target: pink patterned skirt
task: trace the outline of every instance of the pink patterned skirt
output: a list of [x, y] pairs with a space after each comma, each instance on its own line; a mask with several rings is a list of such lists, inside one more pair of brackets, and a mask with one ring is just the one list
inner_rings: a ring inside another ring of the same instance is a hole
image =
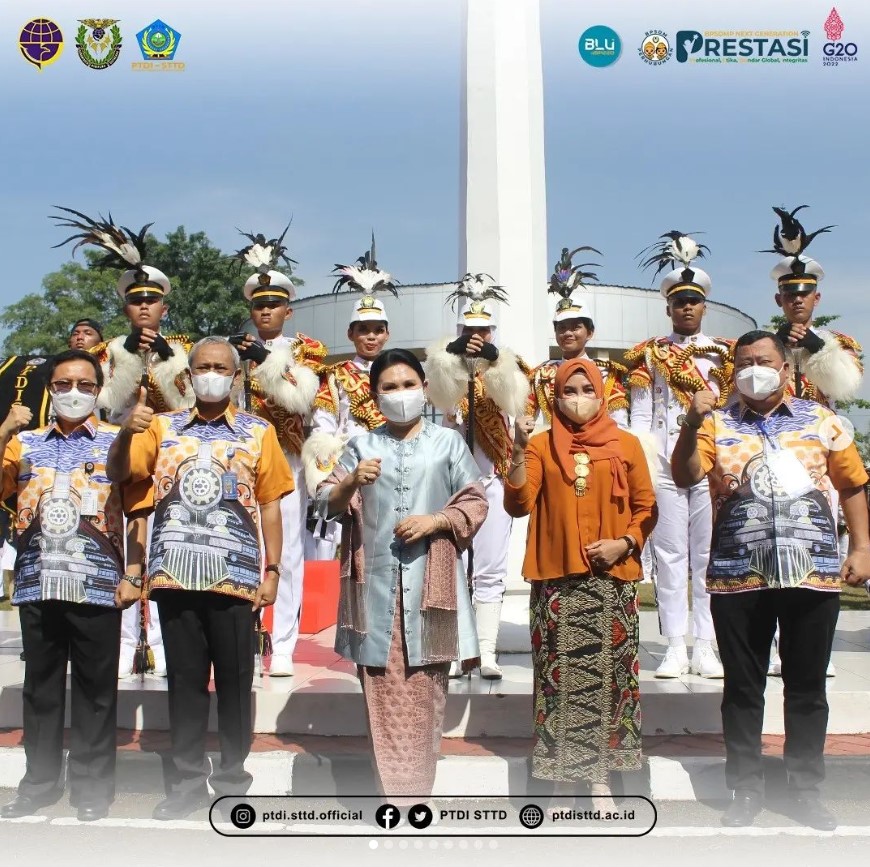
[[[358, 666], [358, 673], [363, 691], [375, 767], [384, 796], [407, 796], [410, 803], [429, 797], [433, 788], [442, 732], [448, 684], [449, 662], [418, 667], [409, 667], [404, 642], [404, 625], [401, 604], [396, 604], [391, 641], [386, 668]], [[397, 597], [401, 603], [402, 594], [400, 590]]]

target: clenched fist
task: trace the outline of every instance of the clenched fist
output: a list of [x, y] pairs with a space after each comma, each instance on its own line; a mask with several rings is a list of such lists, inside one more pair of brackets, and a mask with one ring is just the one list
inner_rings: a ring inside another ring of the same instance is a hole
[[353, 477], [354, 483], [357, 488], [363, 486], [373, 484], [381, 474], [380, 458], [363, 460], [358, 464], [353, 473]]
[[708, 390], [702, 390], [695, 393], [693, 397], [691, 406], [686, 414], [686, 419], [688, 423], [696, 427], [700, 426], [705, 416], [715, 408], [717, 398], [713, 392]]
[[154, 416], [154, 410], [147, 406], [147, 389], [144, 387], [140, 387], [139, 396], [137, 401], [127, 414], [122, 425], [123, 429], [135, 434], [142, 432], [148, 429]]
[[5, 437], [10, 437], [16, 434], [30, 423], [32, 419], [32, 411], [27, 407], [22, 404], [12, 404], [9, 412], [6, 418], [0, 426], [0, 436]]
[[524, 449], [528, 444], [530, 436], [534, 429], [535, 425], [535, 419], [531, 416], [518, 416], [515, 421], [514, 438], [514, 446]]

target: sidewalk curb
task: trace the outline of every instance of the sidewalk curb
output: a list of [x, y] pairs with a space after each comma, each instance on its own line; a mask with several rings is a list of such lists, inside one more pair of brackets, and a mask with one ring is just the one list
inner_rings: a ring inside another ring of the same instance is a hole
[[[277, 750], [251, 753], [245, 765], [254, 778], [250, 795], [341, 795], [371, 794], [377, 790], [368, 753], [312, 753]], [[731, 794], [725, 787], [724, 758], [717, 756], [682, 756], [675, 758], [652, 755], [645, 758], [642, 770], [622, 774], [615, 782], [616, 794], [645, 796], [660, 801], [727, 800]], [[546, 796], [552, 788], [545, 782], [530, 778], [528, 757], [470, 756], [450, 755], [439, 759], [433, 796], [447, 797], [471, 791], [478, 794], [494, 796], [515, 795]], [[162, 758], [160, 753], [119, 750], [117, 754], [117, 786], [119, 792], [148, 793], [163, 791]], [[867, 756], [831, 756], [826, 759], [827, 778], [822, 793], [848, 793], [850, 800], [870, 799], [870, 761]], [[16, 788], [25, 771], [25, 756], [23, 747], [0, 748], [0, 788]], [[785, 789], [785, 773], [782, 759], [774, 756], [764, 756], [767, 793]], [[214, 763], [219, 759], [218, 753], [208, 753]]]

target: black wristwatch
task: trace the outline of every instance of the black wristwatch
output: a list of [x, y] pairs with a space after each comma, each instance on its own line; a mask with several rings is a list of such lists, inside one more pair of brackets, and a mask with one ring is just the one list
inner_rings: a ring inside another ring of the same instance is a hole
[[637, 547], [636, 541], [631, 535], [627, 534], [619, 538], [626, 541], [629, 546], [626, 556], [631, 555]]
[[122, 580], [126, 581], [133, 585], [137, 589], [141, 589], [143, 585], [143, 579], [139, 576], [135, 576], [126, 574], [122, 576]]
[[280, 564], [270, 564], [265, 566], [265, 572], [272, 572], [276, 574], [276, 576], [280, 576]]

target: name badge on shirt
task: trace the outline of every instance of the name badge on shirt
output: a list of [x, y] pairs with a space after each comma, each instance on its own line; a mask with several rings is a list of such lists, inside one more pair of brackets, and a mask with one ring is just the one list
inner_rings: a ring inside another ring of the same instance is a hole
[[89, 461], [84, 464], [84, 473], [87, 486], [81, 495], [80, 515], [84, 517], [89, 517], [96, 516], [98, 512], [97, 492], [91, 486], [91, 478], [95, 470], [95, 466], [93, 462]]
[[89, 488], [83, 492], [81, 496], [80, 515], [84, 517], [92, 517], [98, 514], [97, 492]]
[[222, 496], [224, 500], [238, 500], [238, 478], [236, 472], [226, 472], [221, 475], [222, 487]]
[[796, 499], [813, 490], [815, 486], [808, 472], [801, 462], [791, 450], [785, 449], [780, 449], [767, 454], [767, 464], [770, 471], [789, 499]]
[[[236, 473], [229, 469], [221, 475], [222, 485], [222, 496], [224, 500], [229, 500], [233, 501], [238, 500], [238, 477]], [[227, 464], [231, 464], [235, 454], [235, 446], [229, 445], [226, 451]]]

